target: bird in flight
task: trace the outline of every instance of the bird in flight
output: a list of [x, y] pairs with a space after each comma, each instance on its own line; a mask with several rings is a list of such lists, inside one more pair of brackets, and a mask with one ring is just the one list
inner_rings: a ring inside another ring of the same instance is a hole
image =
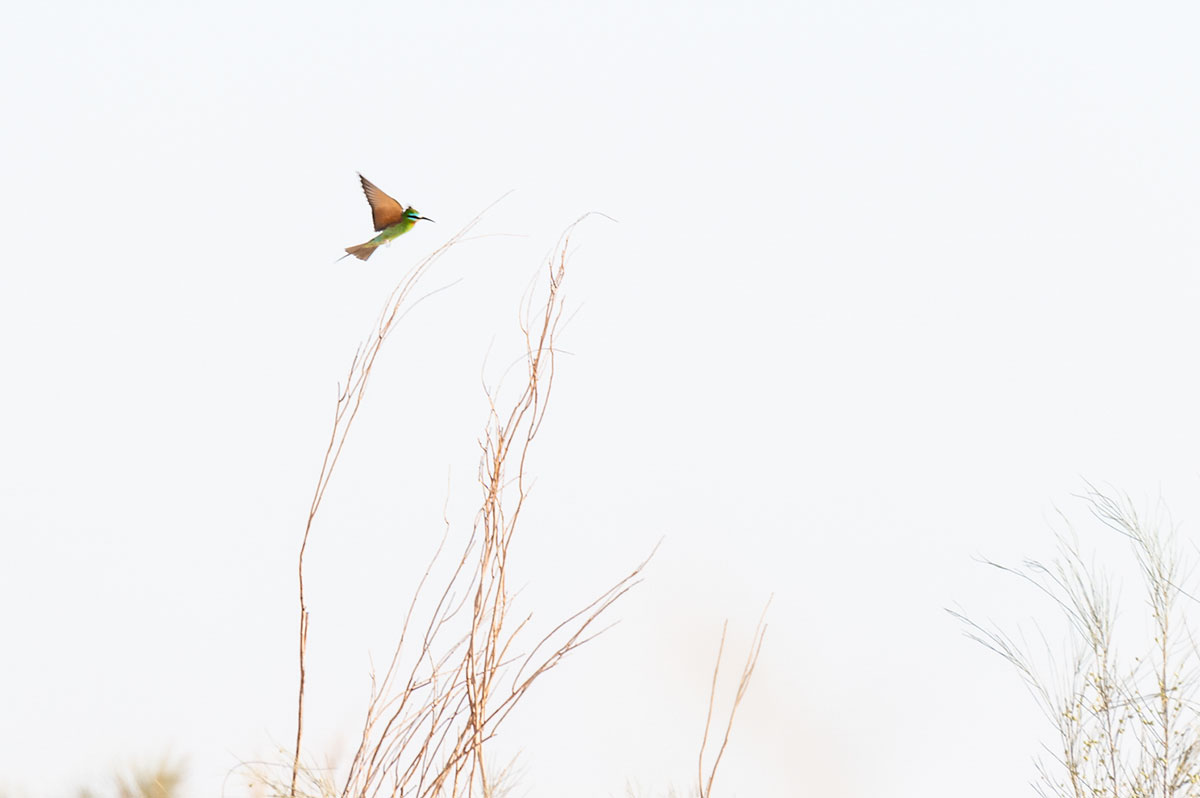
[[388, 195], [360, 174], [359, 175], [364, 192], [371, 207], [374, 227], [379, 234], [363, 244], [346, 248], [346, 256], [353, 255], [363, 261], [367, 260], [377, 247], [387, 243], [410, 230], [418, 220], [434, 221], [423, 216], [412, 207], [406, 207]]

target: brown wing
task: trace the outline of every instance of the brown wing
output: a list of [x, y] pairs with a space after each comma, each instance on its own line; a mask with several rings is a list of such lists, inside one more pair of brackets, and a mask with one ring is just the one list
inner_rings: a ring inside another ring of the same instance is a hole
[[359, 175], [363, 189], [372, 210], [374, 229], [379, 231], [403, 221], [404, 207], [360, 174]]

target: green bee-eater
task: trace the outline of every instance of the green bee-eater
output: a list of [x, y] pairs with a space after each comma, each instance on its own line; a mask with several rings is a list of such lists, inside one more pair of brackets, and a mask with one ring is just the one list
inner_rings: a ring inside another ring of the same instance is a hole
[[432, 220], [420, 215], [414, 208], [404, 206], [388, 195], [359, 173], [362, 186], [372, 211], [374, 229], [380, 233], [366, 243], [346, 248], [346, 253], [365, 261], [369, 258], [376, 248], [409, 231], [418, 220]]

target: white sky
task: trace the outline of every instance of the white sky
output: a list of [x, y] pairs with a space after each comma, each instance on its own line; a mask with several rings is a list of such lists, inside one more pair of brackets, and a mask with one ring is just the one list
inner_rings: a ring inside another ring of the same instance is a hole
[[[971, 559], [1049, 556], [1052, 507], [1080, 516], [1082, 478], [1116, 485], [1140, 501], [1163, 495], [1186, 532], [1200, 524], [1196, 363], [1200, 187], [1200, 14], [1191, 3], [723, 3], [256, 3], [212, 2], [27, 3], [9, 10], [0, 33], [0, 201], [6, 268], [0, 296], [0, 414], [0, 791], [58, 797], [169, 750], [189, 762], [188, 796], [214, 796], [238, 759], [269, 758], [294, 735], [295, 555], [332, 412], [335, 387], [391, 285], [418, 259], [509, 189], [481, 230], [512, 235], [462, 245], [427, 277], [427, 289], [461, 281], [411, 314], [384, 356], [312, 548], [310, 742], [314, 755], [347, 750], [363, 710], [368, 654], [388, 651], [387, 618], [360, 609], [407, 593], [409, 571], [437, 537], [448, 475], [456, 530], [470, 523], [484, 372], [492, 382], [520, 351], [515, 324], [521, 292], [562, 228], [588, 210], [612, 215], [581, 226], [566, 288], [572, 311], [551, 412], [531, 465], [538, 480], [519, 550], [523, 605], [546, 623], [619, 576], [666, 536], [645, 582], [613, 612], [621, 624], [546, 680], [509, 727], [496, 756], [523, 750], [520, 795], [598, 797], [690, 787], [717, 634], [728, 616], [739, 658], [764, 600], [774, 592], [766, 649], [717, 786], [728, 797], [1026, 795], [1042, 724], [1013, 673], [963, 636], [942, 608], [958, 605], [1003, 622], [1038, 610], [1023, 590]], [[433, 218], [365, 263], [334, 258], [371, 233], [355, 170]]]

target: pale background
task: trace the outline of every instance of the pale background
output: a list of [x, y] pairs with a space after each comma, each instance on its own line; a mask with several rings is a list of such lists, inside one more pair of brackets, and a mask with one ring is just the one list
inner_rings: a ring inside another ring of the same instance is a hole
[[[224, 774], [241, 759], [277, 759], [294, 734], [296, 550], [332, 413], [336, 385], [391, 285], [414, 263], [505, 191], [480, 231], [510, 234], [458, 247], [427, 276], [427, 290], [461, 281], [419, 306], [387, 348], [310, 552], [313, 662], [308, 742], [314, 754], [346, 754], [362, 714], [369, 654], [385, 653], [398, 597], [437, 536], [448, 485], [455, 530], [469, 525], [483, 392], [521, 352], [515, 326], [520, 295], [562, 228], [588, 210], [610, 214], [580, 227], [565, 290], [573, 313], [551, 411], [531, 467], [538, 480], [518, 553], [523, 606], [544, 624], [622, 574], [665, 537], [645, 582], [613, 611], [619, 625], [548, 678], [514, 719], [495, 754], [522, 752], [519, 795], [588, 797], [689, 790], [720, 622], [731, 617], [733, 653], [741, 656], [762, 603], [774, 592], [766, 648], [717, 785], [725, 796], [1006, 796], [1028, 794], [1042, 721], [1012, 672], [962, 635], [945, 606], [1006, 622], [1044, 611], [1018, 584], [973, 561], [1049, 555], [1055, 506], [1094, 529], [1076, 498], [1086, 479], [1118, 486], [1140, 503], [1164, 497], [1185, 534], [1200, 525], [1196, 364], [1200, 187], [1200, 15], [1190, 3], [791, 2], [787, 3], [30, 2], [7, 9], [0, 33], [0, 197], [5, 267], [0, 299], [0, 791], [59, 797], [168, 752], [188, 762], [187, 797], [239, 793]], [[365, 263], [334, 258], [371, 233], [355, 170], [433, 218]]]

